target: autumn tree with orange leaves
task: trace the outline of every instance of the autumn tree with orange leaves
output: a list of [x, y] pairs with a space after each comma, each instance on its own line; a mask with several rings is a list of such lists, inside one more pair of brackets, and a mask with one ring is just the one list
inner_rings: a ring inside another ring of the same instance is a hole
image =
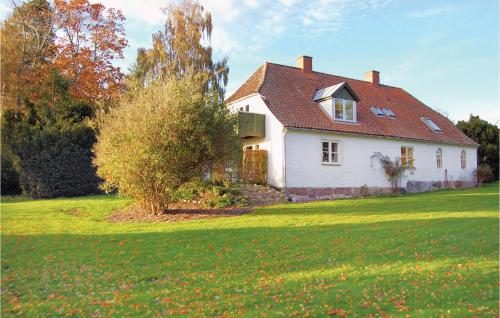
[[0, 47], [1, 65], [1, 86], [2, 108], [14, 108], [19, 111], [25, 98], [34, 99], [40, 94], [42, 84], [46, 78], [46, 71], [54, 57], [54, 39], [53, 10], [46, 0], [35, 0], [19, 6], [13, 1], [14, 10], [12, 15], [3, 21], [0, 31], [1, 43]]
[[57, 49], [54, 64], [60, 70], [64, 77], [70, 81], [70, 87], [69, 94], [77, 98], [95, 101], [103, 101], [107, 102], [118, 95], [122, 86], [123, 73], [120, 68], [113, 65], [114, 60], [123, 59], [123, 51], [127, 44], [125, 37], [124, 24], [125, 18], [120, 10], [111, 8], [107, 9], [101, 4], [97, 3], [92, 4], [87, 0], [55, 0], [55, 22], [58, 33], [56, 44]]
[[87, 0], [57, 0], [50, 2], [43, 0], [33, 0], [19, 5], [12, 0], [13, 12], [1, 25], [1, 64], [2, 68], [1, 81], [2, 107], [21, 109], [25, 99], [36, 100], [40, 95], [50, 93], [50, 87], [43, 87], [44, 80], [53, 68], [59, 71], [69, 82], [69, 94], [76, 99], [107, 104], [118, 96], [122, 87], [123, 74], [120, 68], [113, 65], [114, 61], [123, 58], [123, 51], [127, 44], [124, 28], [125, 17], [120, 11], [112, 8], [105, 8], [101, 3], [91, 3]]

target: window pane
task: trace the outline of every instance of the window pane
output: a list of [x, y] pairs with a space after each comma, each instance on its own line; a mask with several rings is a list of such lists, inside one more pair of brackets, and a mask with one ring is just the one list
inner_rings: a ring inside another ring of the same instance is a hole
[[413, 147], [407, 147], [407, 162], [410, 167], [413, 167], [414, 165], [413, 151]]
[[322, 158], [322, 162], [329, 162], [329, 143], [327, 142], [322, 142], [322, 154], [323, 154]]
[[322, 142], [322, 150], [328, 152], [329, 150], [329, 143], [327, 142]]
[[322, 162], [329, 162], [329, 153], [327, 152], [323, 152]]
[[338, 162], [338, 144], [336, 143], [331, 143], [331, 152], [332, 150], [331, 157], [331, 162]]
[[337, 152], [338, 150], [337, 151], [338, 147], [338, 144], [336, 143], [331, 143], [332, 148], [331, 151], [333, 152]]
[[334, 152], [336, 153], [332, 153], [332, 158], [331, 162], [337, 163], [338, 161], [338, 153]]
[[404, 158], [406, 157], [406, 147], [401, 147], [401, 157]]
[[354, 120], [353, 111], [353, 102], [351, 101], [346, 100], [345, 103], [345, 120]]
[[343, 112], [343, 101], [341, 100], [336, 99], [335, 102], [335, 118], [338, 119], [344, 119]]

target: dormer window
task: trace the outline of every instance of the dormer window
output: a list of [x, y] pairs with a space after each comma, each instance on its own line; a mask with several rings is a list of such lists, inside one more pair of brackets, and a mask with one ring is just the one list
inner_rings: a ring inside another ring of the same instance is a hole
[[348, 121], [355, 122], [356, 120], [356, 104], [354, 101], [350, 100], [338, 99], [334, 99], [335, 107], [335, 120]]
[[432, 131], [436, 132], [440, 132], [443, 130], [433, 122], [430, 118], [422, 117], [421, 119]]
[[356, 104], [359, 100], [359, 99], [354, 92], [346, 82], [343, 82], [338, 84], [320, 89], [317, 90], [313, 98], [314, 102], [318, 102], [323, 109], [334, 121], [355, 122], [357, 121], [357, 113]]

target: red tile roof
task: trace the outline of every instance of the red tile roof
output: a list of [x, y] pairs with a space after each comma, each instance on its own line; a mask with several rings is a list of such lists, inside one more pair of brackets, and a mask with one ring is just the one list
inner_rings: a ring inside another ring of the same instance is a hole
[[[266, 104], [277, 119], [286, 127], [389, 137], [428, 141], [441, 143], [477, 146], [477, 144], [465, 135], [448, 119], [424, 104], [403, 89], [384, 85], [376, 85], [366, 81], [358, 80], [317, 72], [306, 74], [299, 68], [270, 63], [266, 63], [261, 66], [250, 77], [226, 102], [231, 103], [253, 93], [258, 93], [265, 97]], [[336, 84], [346, 81], [361, 100], [357, 104], [357, 123], [345, 123], [332, 120], [313, 99], [316, 90]], [[378, 117], [369, 110], [372, 105], [381, 108], [388, 107], [398, 116], [394, 120], [387, 117]], [[441, 128], [443, 132], [434, 132], [422, 122], [421, 117], [427, 117], [431, 119]]]

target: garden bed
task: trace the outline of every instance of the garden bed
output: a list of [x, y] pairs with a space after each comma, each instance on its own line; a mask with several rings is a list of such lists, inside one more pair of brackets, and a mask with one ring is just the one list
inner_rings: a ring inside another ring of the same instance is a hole
[[247, 207], [208, 208], [191, 204], [178, 203], [163, 214], [159, 215], [150, 214], [139, 206], [135, 205], [119, 210], [107, 216], [107, 220], [114, 223], [148, 222], [165, 222], [169, 223], [203, 219], [240, 216], [251, 212], [253, 208]]

